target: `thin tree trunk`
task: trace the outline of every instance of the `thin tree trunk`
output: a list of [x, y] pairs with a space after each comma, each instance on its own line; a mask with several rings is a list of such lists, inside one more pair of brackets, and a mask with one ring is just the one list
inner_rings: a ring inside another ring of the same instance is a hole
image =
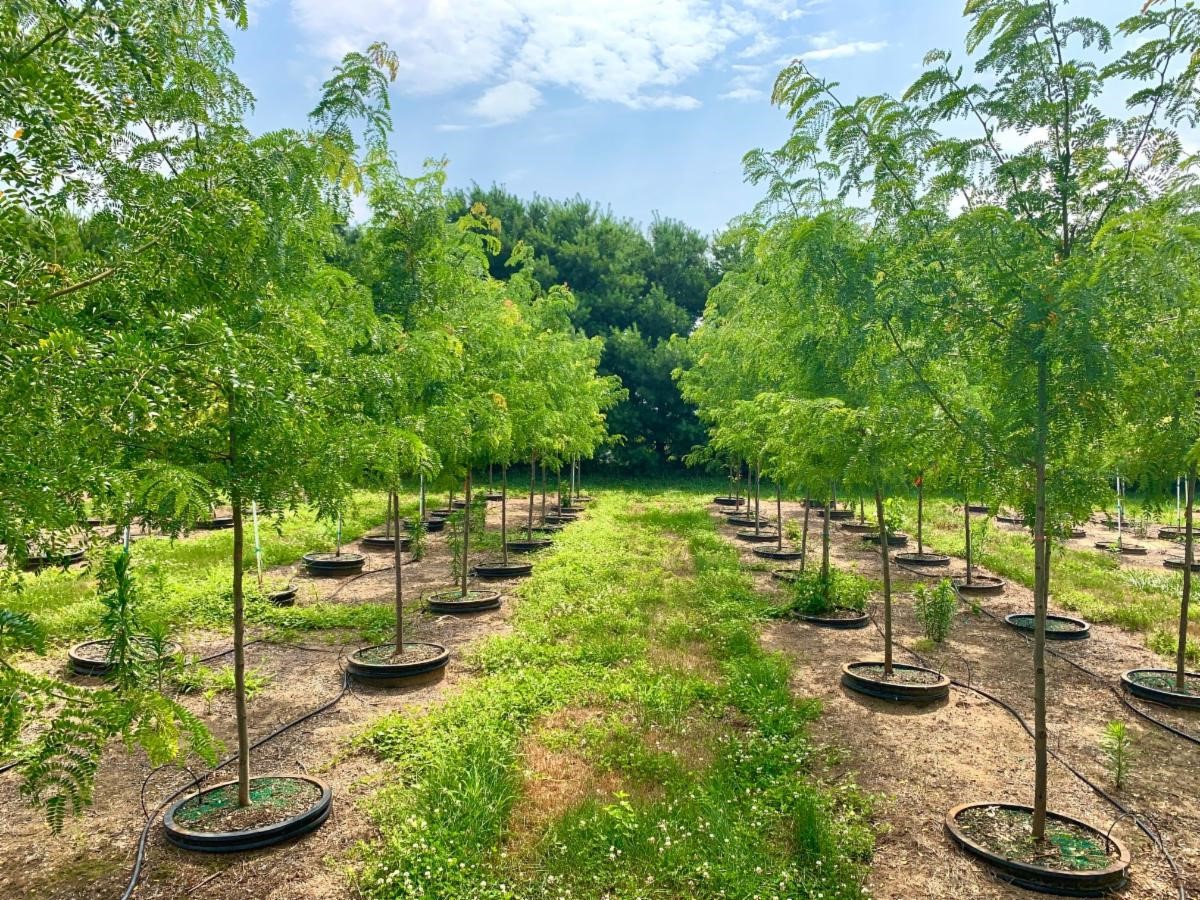
[[865, 524], [865, 498], [861, 497], [859, 499], [859, 520], [860, 524]]
[[529, 500], [527, 514], [527, 541], [532, 541], [532, 536], [533, 514], [535, 502], [536, 486], [536, 455], [531, 455], [530, 470]]
[[891, 582], [890, 571], [890, 555], [888, 547], [888, 534], [884, 516], [884, 506], [881, 490], [876, 486], [875, 495], [876, 512], [878, 518], [882, 560], [884, 613], [884, 677], [889, 678], [893, 675]]
[[964, 496], [964, 522], [965, 538], [966, 572], [966, 583], [969, 585], [973, 583], [972, 535], [971, 532], [971, 520], [969, 506], [969, 496]]
[[502, 561], [506, 566], [509, 560], [507, 541], [507, 465], [505, 462], [502, 467], [501, 504], [501, 527]]
[[1185, 493], [1185, 533], [1183, 581], [1179, 628], [1179, 639], [1176, 662], [1176, 690], [1182, 693], [1186, 687], [1186, 653], [1188, 633], [1190, 599], [1192, 584], [1192, 568], [1194, 560], [1194, 509], [1196, 470], [1194, 464], [1189, 470], [1186, 480]]
[[923, 555], [923, 473], [918, 474], [918, 510], [917, 533], [918, 555]]
[[556, 478], [557, 484], [556, 488], [557, 496], [556, 504], [557, 502], [558, 511], [560, 515], [563, 513], [563, 496], [562, 491], [563, 485], [563, 481], [561, 473], [561, 465], [560, 463], [556, 469]]
[[754, 515], [755, 523], [754, 527], [756, 536], [760, 533], [761, 528], [760, 507], [761, 471], [761, 467], [757, 467], [754, 473], [755, 485], [755, 498]]
[[[249, 744], [246, 700], [244, 638], [244, 568], [243, 564], [244, 530], [241, 493], [238, 487], [231, 487], [231, 497], [233, 524], [233, 630], [236, 727], [238, 744], [238, 804], [240, 808], [250, 804], [249, 785]], [[235, 442], [231, 433], [230, 463], [235, 460]]]
[[803, 529], [801, 545], [801, 552], [800, 571], [804, 573], [806, 566], [808, 535], [810, 508], [810, 499], [806, 495], [805, 500], [805, 507], [803, 521]]
[[1031, 835], [1035, 841], [1044, 841], [1048, 798], [1048, 736], [1046, 718], [1046, 673], [1045, 660], [1046, 618], [1048, 610], [1049, 568], [1049, 551], [1046, 532], [1047, 518], [1046, 499], [1046, 445], [1048, 425], [1048, 366], [1043, 356], [1038, 363], [1037, 404], [1037, 427], [1035, 459], [1035, 515], [1034, 530], [1035, 564], [1034, 607], [1035, 620], [1034, 639], [1034, 736], [1035, 764], [1034, 809]]
[[388, 496], [386, 517], [385, 522], [385, 537], [392, 537], [392, 531], [393, 505], [394, 492], [389, 492]]
[[781, 488], [780, 483], [776, 480], [776, 508], [777, 516], [776, 520], [777, 528], [777, 549], [781, 554], [783, 549], [783, 528], [781, 504]]
[[544, 459], [541, 464], [541, 517], [544, 524], [545, 523], [547, 507], [547, 467]]
[[827, 588], [829, 582], [830, 566], [830, 522], [828, 505], [826, 505], [824, 512], [822, 530], [822, 556], [821, 577]]
[[419, 477], [419, 518], [423, 524], [426, 518], [426, 501], [425, 478], [423, 474]]
[[398, 493], [393, 491], [390, 496], [392, 508], [395, 514], [394, 527], [394, 540], [393, 544], [395, 577], [395, 654], [398, 658], [403, 654], [404, 640], [403, 611], [402, 541], [398, 501]]
[[472, 483], [470, 468], [468, 468], [465, 481], [464, 496], [466, 505], [464, 509], [463, 526], [462, 557], [461, 588], [461, 595], [466, 598], [468, 590], [470, 529], [471, 511]]

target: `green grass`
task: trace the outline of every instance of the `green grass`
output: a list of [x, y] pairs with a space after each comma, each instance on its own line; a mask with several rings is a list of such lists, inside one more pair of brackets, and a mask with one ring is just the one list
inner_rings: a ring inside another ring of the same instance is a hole
[[[135, 541], [133, 548], [134, 571], [144, 601], [142, 615], [167, 623], [175, 633], [194, 626], [223, 631], [232, 627], [232, 530], [200, 532], [179, 540], [151, 536]], [[28, 614], [43, 627], [51, 644], [82, 638], [94, 632], [102, 612], [91, 570], [77, 571], [48, 570], [37, 574], [23, 574], [0, 586], [0, 606]], [[254, 574], [253, 538], [247, 521], [246, 546], [248, 622], [274, 630], [278, 634], [334, 628], [353, 628], [372, 636], [385, 633], [392, 612], [386, 607], [318, 603], [288, 608], [275, 608], [258, 592]], [[281, 522], [259, 522], [265, 568], [295, 563], [305, 552], [334, 548], [337, 530], [331, 523], [317, 521], [311, 511], [302, 509], [285, 517]], [[359, 493], [343, 517], [343, 542], [350, 542], [384, 519], [386, 503], [383, 495]]]
[[[810, 778], [806, 723], [819, 713], [817, 705], [792, 698], [785, 659], [761, 651], [755, 629], [768, 604], [739, 569], [736, 551], [719, 538], [698, 499], [676, 492], [643, 495], [607, 491], [584, 520], [567, 530], [524, 585], [512, 633], [487, 640], [471, 659], [478, 676], [450, 700], [424, 713], [386, 716], [362, 735], [358, 745], [394, 764], [386, 785], [368, 803], [383, 837], [363, 848], [357, 886], [366, 897], [495, 900], [502, 898], [730, 896], [857, 897], [873, 841], [867, 821], [869, 802], [852, 787], [821, 787]], [[564, 809], [541, 810], [530, 748], [540, 745], [568, 755], [570, 777], [603, 776], [616, 789], [584, 792]]]
[[[1122, 567], [1115, 556], [1099, 551], [1073, 549], [1057, 544], [1051, 558], [1051, 605], [1080, 614], [1093, 623], [1110, 623], [1145, 636], [1149, 647], [1157, 652], [1172, 655], [1176, 644], [1174, 623], [1178, 620], [1182, 581], [1180, 573], [1150, 571], [1130, 566]], [[973, 521], [973, 546], [977, 563], [1017, 583], [1032, 588], [1034, 571], [1032, 538], [1026, 533], [1011, 531], [975, 515]], [[940, 552], [965, 557], [962, 512], [950, 501], [926, 498], [924, 538], [926, 545]], [[915, 501], [902, 502], [905, 530], [915, 537], [916, 530]], [[1200, 604], [1192, 604], [1190, 621], [1200, 621]], [[1189, 652], [1200, 659], [1200, 649]]]

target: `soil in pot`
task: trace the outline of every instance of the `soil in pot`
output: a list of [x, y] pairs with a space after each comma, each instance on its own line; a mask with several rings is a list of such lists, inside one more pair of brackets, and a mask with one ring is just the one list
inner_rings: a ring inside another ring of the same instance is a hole
[[1100, 550], [1125, 555], [1143, 556], [1147, 554], [1147, 547], [1126, 542], [1121, 542], [1120, 546], [1116, 541], [1100, 541], [1095, 543], [1095, 547]]
[[949, 566], [950, 557], [942, 554], [910, 552], [896, 553], [894, 557], [896, 562], [914, 566], [937, 567]]
[[[362, 536], [361, 543], [364, 549], [380, 551], [394, 551], [395, 537], [377, 532]], [[411, 535], [402, 532], [401, 537], [401, 551], [409, 551], [411, 543]]]
[[1003, 593], [1005, 589], [1006, 583], [1003, 579], [990, 575], [974, 574], [970, 583], [968, 583], [965, 576], [957, 576], [951, 579], [953, 586], [962, 594], [970, 596], [982, 594], [991, 595]]
[[766, 543], [768, 542], [777, 543], [779, 539], [778, 533], [773, 531], [761, 530], [757, 532], [750, 530], [737, 531], [735, 536], [740, 540], [753, 543]]
[[[855, 516], [855, 511], [848, 509], [835, 509], [828, 512], [829, 521], [847, 521], [852, 520]], [[823, 518], [826, 514], [824, 508], [815, 509], [817, 518]]]
[[935, 671], [918, 666], [898, 663], [894, 663], [891, 677], [884, 678], [884, 666], [882, 662], [861, 661], [845, 664], [842, 669], [842, 684], [849, 689], [870, 696], [891, 701], [919, 703], [938, 701], [948, 696], [950, 683], [947, 677]]
[[771, 524], [770, 520], [764, 519], [756, 519], [751, 517], [735, 515], [726, 517], [727, 524], [731, 526], [753, 528], [756, 524], [760, 527], [765, 527]]
[[1162, 540], [1181, 541], [1185, 539], [1185, 528], [1182, 526], [1161, 526], [1157, 532], [1157, 537]]
[[1128, 851], [1118, 842], [1083, 822], [1051, 812], [1047, 814], [1045, 842], [1032, 839], [1032, 807], [1006, 803], [977, 803], [957, 807], [946, 816], [946, 828], [953, 840], [963, 849], [992, 866], [1004, 880], [1038, 891], [1073, 896], [1102, 896], [1124, 885], [1130, 858]]
[[563, 514], [547, 514], [544, 520], [546, 523], [560, 525], [573, 523], [578, 520], [578, 514], [565, 513]]
[[361, 682], [383, 686], [393, 686], [418, 679], [423, 682], [430, 676], [440, 675], [447, 665], [450, 654], [442, 645], [423, 642], [404, 642], [402, 653], [396, 654], [394, 643], [389, 643], [362, 648], [350, 655], [347, 662], [347, 671], [352, 677]]
[[529, 576], [533, 567], [533, 563], [510, 562], [506, 563], [500, 562], [477, 564], [472, 569], [472, 575], [486, 579], [494, 579], [517, 578]]
[[485, 498], [486, 502], [500, 502], [503, 498], [503, 494], [496, 492], [489, 492], [485, 494]]
[[1180, 692], [1176, 685], [1176, 674], [1173, 670], [1159, 669], [1135, 669], [1123, 673], [1121, 679], [1123, 686], [1137, 697], [1177, 708], [1200, 709], [1200, 673], [1190, 672], [1185, 673], [1184, 689]]
[[[81, 642], [68, 650], [68, 658], [71, 671], [78, 675], [98, 677], [103, 677], [113, 673], [115, 666], [109, 659], [112, 641], [107, 639]], [[165, 660], [182, 652], [182, 648], [177, 642], [169, 642], [165, 648], [166, 652], [159, 661]]]
[[561, 523], [543, 522], [540, 526], [536, 526], [531, 530], [535, 534], [554, 534], [562, 531], [565, 526]]
[[458, 589], [433, 593], [427, 596], [426, 601], [430, 610], [435, 612], [452, 613], [475, 612], [496, 609], [501, 606], [501, 594], [496, 590], [468, 590], [465, 595]]
[[306, 568], [310, 575], [321, 577], [334, 577], [360, 574], [365, 564], [365, 555], [358, 553], [315, 552], [304, 555], [303, 560]]
[[187, 797], [172, 806], [163, 818], [166, 835], [171, 842], [186, 849], [211, 852], [237, 852], [267, 847], [310, 832], [321, 825], [329, 815], [332, 798], [331, 789], [317, 780], [301, 775], [261, 776], [250, 780], [250, 804], [244, 807], [237, 806], [237, 782], [224, 783]]
[[436, 518], [430, 518], [423, 521], [425, 532], [430, 534], [443, 531], [446, 523], [444, 519]]
[[[1066, 616], [1050, 614], [1046, 618], [1046, 639], [1063, 641], [1068, 640], [1080, 640], [1090, 636], [1090, 625], [1082, 620]], [[1033, 613], [1016, 613], [1005, 616], [1005, 621], [1018, 630], [1029, 634], [1033, 633], [1035, 626], [1035, 618]]]
[[800, 577], [802, 573], [796, 569], [776, 569], [771, 572], [771, 578], [786, 584], [796, 582]]
[[853, 534], [869, 534], [878, 532], [878, 525], [870, 522], [844, 522], [839, 526], [843, 531]]
[[752, 552], [758, 557], [780, 561], [788, 561], [799, 560], [802, 556], [801, 551], [792, 549], [785, 549], [781, 550], [776, 548], [759, 547], [755, 547]]

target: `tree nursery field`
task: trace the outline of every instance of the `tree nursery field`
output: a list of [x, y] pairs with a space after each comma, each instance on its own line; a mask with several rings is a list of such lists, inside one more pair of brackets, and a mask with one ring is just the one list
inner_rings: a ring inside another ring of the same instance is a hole
[[1200, 429], [1200, 192], [1191, 150], [1200, 113], [1200, 8], [1154, 0], [1109, 24], [1062, 0], [967, 0], [962, 51], [931, 50], [914, 83], [892, 95], [849, 96], [802, 55], [782, 67], [770, 97], [789, 129], [783, 146], [746, 152], [744, 174], [763, 199], [711, 240], [678, 221], [657, 218], [647, 232], [586, 201], [523, 200], [500, 188], [451, 191], [443, 161], [401, 171], [390, 90], [409, 61], [381, 40], [349, 53], [329, 72], [308, 119], [256, 134], [229, 36], [250, 14], [241, 0], [23, 0], [0, 7], [0, 859], [0, 898], [444, 898], [450, 900], [741, 898], [1016, 898], [1035, 893], [1144, 900], [1200, 896], [1200, 611], [1192, 602]]

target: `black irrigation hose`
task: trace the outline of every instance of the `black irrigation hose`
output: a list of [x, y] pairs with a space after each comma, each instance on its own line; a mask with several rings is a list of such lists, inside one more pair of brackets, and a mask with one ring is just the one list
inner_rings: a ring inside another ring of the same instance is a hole
[[[1090, 669], [1068, 656], [1048, 646], [1045, 650], [1056, 658], [1067, 663], [1076, 669], [1099, 682], [1115, 696], [1122, 704], [1141, 718], [1175, 736], [1196, 746], [1200, 746], [1200, 738], [1169, 723], [1163, 721], [1134, 705], [1124, 692], [1113, 686], [1108, 678]], [[919, 576], [929, 578], [942, 577], [933, 573], [925, 572], [896, 561], [898, 567]], [[1000, 617], [986, 609], [980, 604], [973, 604], [972, 608], [977, 609], [998, 624], [1004, 621]], [[1012, 630], [1029, 643], [1030, 637], [1014, 627]], [[960, 593], [958, 598], [963, 599]]]
[[[1164, 857], [1175, 881], [1178, 900], [1187, 900], [1186, 884], [1179, 866], [1167, 848], [1157, 827], [1152, 820], [1135, 813], [1075, 767], [1057, 751], [1048, 747], [1047, 751], [1052, 758], [1100, 797], [1121, 813], [1110, 830], [1123, 818], [1129, 818], [1148, 838]], [[980, 687], [951, 678], [951, 683], [957, 687], [974, 693], [999, 706], [1015, 718], [1030, 738], [1035, 738], [1034, 731], [1022, 715], [1008, 703]], [[927, 668], [931, 667], [929, 662], [913, 649], [898, 641], [893, 642]], [[873, 615], [870, 619], [882, 638], [883, 632]], [[1068, 659], [1074, 665], [1096, 678], [1101, 677]], [[908, 569], [916, 574], [928, 577], [934, 576], [912, 569]], [[1052, 655], [1066, 660], [1061, 654], [1051, 650]], [[984, 610], [993, 620], [999, 621], [998, 617]], [[903, 563], [896, 563], [902, 568], [906, 568]]]
[[[204, 779], [238, 760], [239, 754], [235, 753], [218, 762], [209, 772], [197, 777], [185, 784], [163, 800], [146, 820], [138, 841], [134, 864], [126, 889], [121, 896], [121, 900], [130, 900], [138, 884], [145, 858], [150, 829], [165, 808], [182, 793], [200, 785]], [[348, 672], [343, 668], [341, 689], [332, 699], [279, 727], [250, 745], [248, 750], [255, 750], [293, 728], [335, 706], [346, 694], [350, 688], [350, 677]], [[316, 650], [318, 648], [300, 648]]]

